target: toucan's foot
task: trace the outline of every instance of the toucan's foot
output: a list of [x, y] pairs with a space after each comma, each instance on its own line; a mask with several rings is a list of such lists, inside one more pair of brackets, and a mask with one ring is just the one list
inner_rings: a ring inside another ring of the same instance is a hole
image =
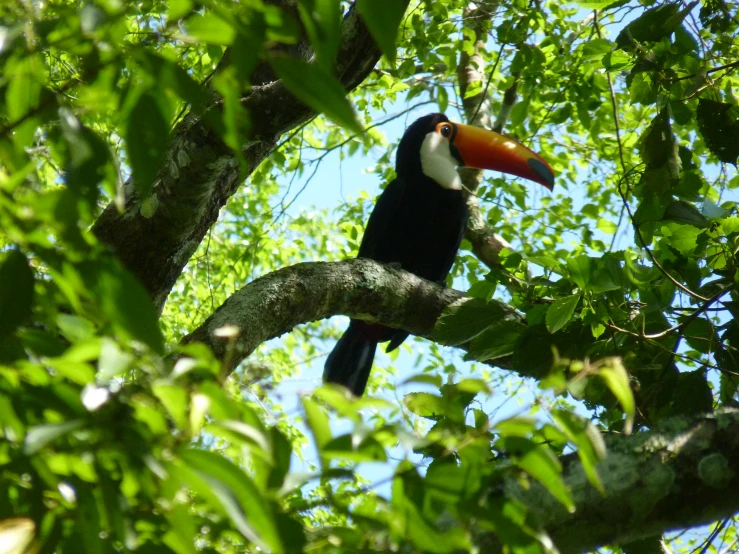
[[397, 270], [401, 270], [402, 268], [402, 266], [400, 262], [390, 262], [386, 264], [391, 268]]

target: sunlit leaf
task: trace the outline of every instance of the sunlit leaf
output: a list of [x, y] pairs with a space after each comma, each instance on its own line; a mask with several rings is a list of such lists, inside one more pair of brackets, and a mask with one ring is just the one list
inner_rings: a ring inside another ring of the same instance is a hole
[[624, 427], [625, 434], [630, 434], [635, 416], [635, 403], [633, 394], [631, 389], [629, 376], [619, 358], [610, 358], [600, 368], [598, 373], [619, 402], [623, 410], [627, 417]]

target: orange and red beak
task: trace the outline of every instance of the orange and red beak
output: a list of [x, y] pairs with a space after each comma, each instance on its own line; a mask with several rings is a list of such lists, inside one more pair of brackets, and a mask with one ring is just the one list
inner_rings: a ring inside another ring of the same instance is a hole
[[451, 144], [455, 147], [464, 166], [479, 169], [495, 170], [524, 178], [541, 184], [552, 191], [554, 183], [554, 172], [546, 161], [528, 148], [516, 141], [498, 133], [473, 126], [453, 123], [454, 132], [451, 138]]

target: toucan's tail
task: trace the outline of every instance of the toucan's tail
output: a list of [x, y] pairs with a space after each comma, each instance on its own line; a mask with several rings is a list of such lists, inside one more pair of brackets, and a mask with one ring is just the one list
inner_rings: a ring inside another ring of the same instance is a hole
[[328, 357], [325, 364], [323, 376], [324, 381], [344, 385], [357, 397], [361, 397], [364, 391], [371, 371], [377, 343], [371, 333], [366, 333], [364, 327], [368, 325], [356, 320], [352, 320], [349, 326]]

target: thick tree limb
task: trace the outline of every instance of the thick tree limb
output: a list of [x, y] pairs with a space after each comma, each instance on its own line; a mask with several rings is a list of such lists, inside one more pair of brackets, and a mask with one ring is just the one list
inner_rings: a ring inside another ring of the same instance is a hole
[[[215, 133], [198, 117], [190, 114], [173, 132], [165, 162], [158, 174], [153, 199], [142, 199], [132, 195], [128, 198], [124, 213], [119, 213], [113, 204], [107, 207], [94, 226], [94, 231], [98, 238], [113, 249], [129, 270], [138, 276], [151, 295], [157, 308], [161, 310], [172, 287], [209, 228], [214, 224], [221, 209], [243, 180], [234, 156]], [[251, 141], [243, 148], [247, 174], [251, 173], [274, 148], [280, 135], [309, 119], [314, 113], [290, 94], [278, 80], [254, 87], [241, 103], [251, 115]], [[380, 53], [356, 10], [352, 9], [344, 20], [341, 45], [334, 72], [345, 87], [350, 91], [363, 81], [379, 59]], [[143, 200], [155, 207], [152, 214], [142, 215], [141, 204]], [[264, 70], [264, 78], [271, 72]]]
[[[342, 315], [404, 329], [415, 335], [427, 337], [431, 335], [437, 320], [445, 308], [453, 303], [464, 301], [464, 293], [451, 289], [447, 289], [402, 270], [392, 268], [368, 259], [354, 259], [338, 262], [309, 262], [283, 268], [253, 281], [231, 296], [196, 330], [183, 339], [184, 343], [198, 341], [209, 346], [220, 360], [224, 361], [229, 372], [262, 343], [290, 331], [297, 325], [337, 315]], [[216, 330], [225, 326], [238, 326], [238, 336], [233, 343], [217, 336]], [[500, 307], [508, 314], [507, 318], [522, 320], [522, 316], [503, 302], [499, 302]], [[509, 360], [504, 358], [493, 362], [496, 367], [509, 368]]]
[[[521, 501], [550, 535], [562, 554], [584, 552], [605, 544], [623, 543], [671, 530], [711, 522], [739, 511], [739, 410], [733, 409], [706, 416], [670, 420], [656, 430], [627, 437], [613, 436], [607, 438], [607, 454], [597, 467], [607, 495], [602, 496], [588, 481], [576, 455], [562, 457], [564, 482], [571, 491], [576, 511], [570, 514], [543, 486], [535, 482], [526, 487], [511, 477], [496, 494]], [[281, 269], [254, 281], [229, 298], [206, 322], [183, 341], [200, 341], [209, 345], [230, 370], [264, 341], [289, 331], [298, 324], [340, 314], [400, 327], [420, 336], [431, 336], [438, 317], [448, 305], [465, 300], [463, 294], [367, 259], [354, 259], [340, 262], [309, 262]], [[479, 540], [485, 552], [501, 552], [495, 535], [480, 532]], [[240, 331], [234, 342], [217, 337], [215, 330], [228, 325], [236, 325]], [[501, 303], [513, 319], [522, 317], [506, 305]], [[496, 365], [507, 367], [508, 360], [496, 360]]]
[[[626, 437], [612, 437], [607, 440], [607, 456], [597, 466], [606, 493], [604, 497], [589, 484], [578, 459], [572, 456], [563, 457], [564, 479], [571, 491], [576, 508], [571, 514], [538, 483], [524, 488], [518, 480], [510, 479], [499, 493], [520, 500], [547, 531], [562, 554], [586, 552], [606, 544], [621, 544], [673, 530], [694, 527], [739, 513], [739, 409], [726, 409], [711, 415], [668, 420], [654, 431]], [[481, 537], [485, 552], [501, 552], [500, 546], [493, 534]]]

